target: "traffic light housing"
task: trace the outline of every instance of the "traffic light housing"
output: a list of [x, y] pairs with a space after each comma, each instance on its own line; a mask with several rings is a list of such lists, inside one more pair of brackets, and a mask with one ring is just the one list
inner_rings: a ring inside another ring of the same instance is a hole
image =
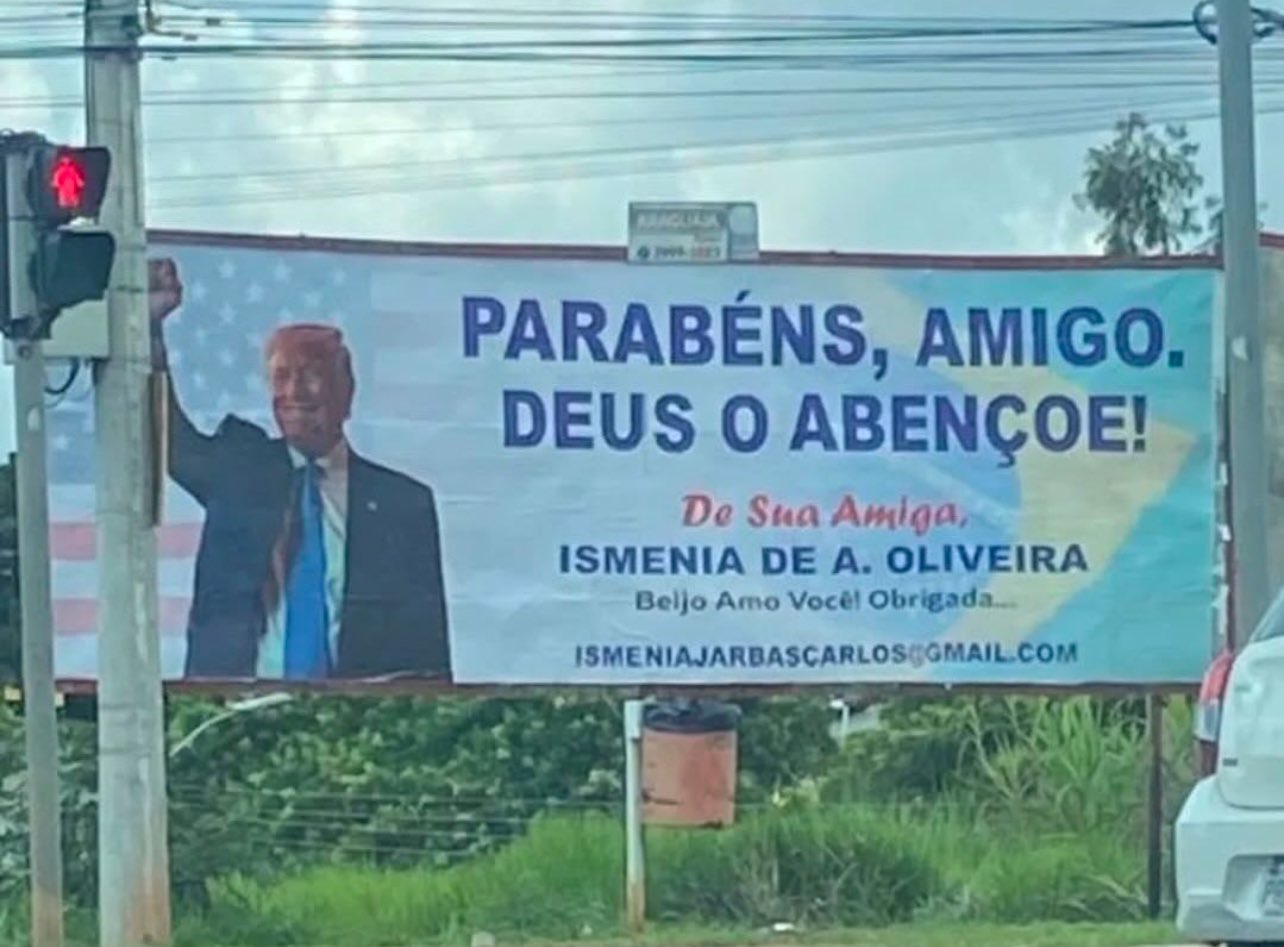
[[61, 226], [77, 218], [96, 218], [105, 195], [111, 164], [109, 150], [103, 147], [73, 147], [50, 144], [33, 149], [28, 170], [27, 191], [29, 205], [36, 220], [55, 226]]
[[108, 287], [116, 250], [114, 238], [107, 231], [74, 226], [73, 221], [97, 218], [105, 195], [111, 166], [110, 150], [100, 147], [76, 147], [44, 142], [36, 144], [27, 153], [25, 193], [35, 228], [35, 243], [26, 274], [36, 299], [38, 323], [44, 333], [62, 310], [86, 301], [102, 299]]
[[115, 253], [115, 243], [111, 234], [103, 231], [61, 229], [38, 234], [36, 249], [30, 261], [28, 276], [43, 313], [53, 314], [87, 300], [103, 298], [109, 282]]

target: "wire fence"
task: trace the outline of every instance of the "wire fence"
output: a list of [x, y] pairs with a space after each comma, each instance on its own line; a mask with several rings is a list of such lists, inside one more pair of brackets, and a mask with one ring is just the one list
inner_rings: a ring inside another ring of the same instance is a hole
[[[942, 734], [872, 731], [833, 741], [813, 773], [766, 788], [754, 782], [766, 744], [751, 728], [740, 742], [741, 781], [732, 823], [721, 826], [649, 826], [646, 832], [648, 914], [654, 922], [723, 926], [878, 924], [919, 919], [1114, 921], [1146, 916], [1145, 734], [1130, 720], [1052, 711], [1050, 720], [1030, 716], [1004, 736], [989, 722], [978, 731], [989, 748], [946, 786], [910, 788], [928, 769], [965, 769], [962, 740]], [[379, 773], [350, 750], [353, 734], [325, 740], [305, 714], [267, 727], [239, 721], [237, 734], [206, 733], [171, 771], [167, 814], [176, 914], [224, 944], [280, 937], [300, 942], [349, 938], [362, 943], [377, 930], [385, 943], [445, 935], [462, 925], [553, 937], [616, 929], [624, 917], [624, 798], [618, 782], [598, 775], [592, 789], [568, 794], [518, 780], [452, 785], [424, 759]], [[64, 772], [64, 848], [70, 899], [90, 911], [96, 895], [94, 771], [87, 756]], [[11, 765], [0, 777], [0, 905], [23, 902], [26, 849], [23, 774]], [[1185, 717], [1171, 717], [1165, 771], [1165, 822], [1171, 826], [1192, 777]], [[246, 778], [234, 771], [234, 757], [259, 754], [267, 765]], [[308, 741], [291, 743], [288, 726], [308, 725]], [[622, 765], [622, 759], [596, 761], [600, 770]], [[347, 769], [316, 766], [346, 757]], [[518, 769], [540, 763], [527, 752]], [[199, 759], [206, 776], [192, 775]]]

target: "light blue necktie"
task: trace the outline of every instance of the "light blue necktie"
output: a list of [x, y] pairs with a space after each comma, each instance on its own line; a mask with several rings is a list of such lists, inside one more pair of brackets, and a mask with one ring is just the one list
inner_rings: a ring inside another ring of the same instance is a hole
[[297, 556], [287, 585], [284, 671], [287, 679], [326, 678], [329, 670], [328, 621], [325, 587], [326, 566], [323, 539], [323, 513], [318, 483], [319, 469], [310, 461], [305, 468], [299, 496], [300, 540]]

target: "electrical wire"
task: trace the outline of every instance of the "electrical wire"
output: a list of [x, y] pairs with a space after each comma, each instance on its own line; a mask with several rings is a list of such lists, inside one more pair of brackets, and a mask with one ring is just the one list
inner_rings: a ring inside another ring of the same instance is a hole
[[[459, 134], [482, 134], [491, 132], [585, 130], [622, 127], [652, 127], [672, 122], [695, 122], [713, 125], [743, 122], [793, 122], [803, 119], [827, 118], [840, 119], [886, 115], [890, 108], [883, 101], [819, 109], [780, 109], [768, 111], [627, 115], [549, 120], [542, 118], [424, 125], [384, 126], [369, 128], [286, 129], [265, 131], [238, 130], [224, 134], [206, 131], [182, 135], [147, 136], [144, 143], [149, 147], [215, 143], [322, 139], [335, 140], [354, 138], [373, 139], [392, 137], [404, 140]], [[926, 123], [961, 112], [976, 114], [976, 102], [942, 102], [929, 100], [898, 103], [894, 109], [896, 115], [917, 115], [917, 122]], [[1075, 107], [1114, 113], [1130, 109], [1141, 111], [1168, 105], [1189, 104], [1190, 96], [1177, 99], [1154, 100], [1133, 98], [1082, 103]], [[1046, 114], [1050, 110], [1043, 108], [1037, 114]], [[981, 113], [988, 118], [993, 113]]]
[[[592, 7], [575, 9], [565, 4], [554, 6], [498, 6], [488, 2], [471, 5], [367, 3], [362, 0], [350, 0], [344, 10], [364, 14], [398, 14], [468, 16], [487, 16], [511, 19], [526, 17], [550, 17], [633, 21], [644, 19], [690, 24], [725, 23], [792, 24], [800, 22], [833, 24], [944, 24], [974, 28], [1062, 28], [1073, 25], [1107, 27], [1147, 26], [1159, 20], [1074, 19], [1065, 17], [913, 16], [791, 12], [787, 13], [764, 13], [741, 11], [716, 13], [686, 10], [660, 10], [652, 3], [641, 3], [636, 10], [604, 10]], [[319, 12], [315, 0], [266, 0], [240, 3], [235, 0], [222, 0], [221, 9], [235, 11], [302, 11]], [[184, 0], [160, 0], [158, 6], [201, 11], [212, 9], [210, 5]], [[1190, 26], [1189, 17], [1174, 21]]]
[[[844, 97], [972, 94], [1010, 97], [1015, 90], [1007, 83], [946, 83], [908, 85], [813, 86], [790, 88], [752, 88], [589, 90], [548, 92], [327, 96], [316, 94], [286, 97], [190, 95], [143, 99], [148, 108], [235, 106], [280, 107], [303, 105], [361, 105], [384, 104], [511, 103], [589, 101], [632, 101], [733, 99], [777, 99], [797, 97]], [[1121, 91], [1121, 84], [1109, 81], [1078, 81], [1051, 83], [1030, 83], [1022, 86], [1021, 92], [1052, 91], [1078, 94], [1093, 91]], [[51, 109], [84, 107], [78, 99], [34, 99], [0, 97], [0, 107], [12, 109]], [[1205, 79], [1179, 79], [1140, 83], [1124, 88], [1214, 90], [1215, 78]], [[1263, 87], [1278, 87], [1284, 83], [1282, 78], [1262, 81]]]
[[[566, 58], [590, 59], [610, 53], [615, 61], [672, 61], [675, 54], [654, 51], [730, 47], [733, 52], [679, 54], [684, 60], [789, 62], [778, 53], [757, 51], [762, 47], [812, 47], [811, 58], [836, 55], [816, 50], [858, 42], [868, 49], [868, 43], [909, 40], [919, 47], [931, 40], [1011, 40], [1015, 37], [1034, 36], [1044, 39], [1101, 34], [1119, 37], [1189, 28], [1183, 20], [1157, 20], [1153, 21], [1064, 22], [1036, 25], [914, 25], [725, 33], [721, 35], [693, 35], [586, 37], [545, 36], [531, 40], [409, 41], [390, 43], [294, 43], [272, 42], [146, 45], [145, 54], [300, 57], [331, 56], [378, 58], [404, 57], [450, 59], [484, 56], [531, 59]], [[1077, 46], [1061, 42], [1052, 50], [1009, 45], [995, 49], [943, 51], [930, 49], [896, 53], [897, 57], [986, 59], [1019, 57], [1024, 60], [1048, 59], [1065, 62], [1068, 58], [1137, 57], [1170, 54], [1202, 46], [1189, 39], [1183, 44], [1166, 48], [1162, 43]], [[53, 57], [101, 49], [70, 46], [29, 47], [25, 53], [32, 57]], [[186, 18], [207, 28], [228, 25], [215, 16]], [[240, 23], [254, 23], [250, 17]]]
[[[717, 29], [732, 30], [724, 35], [689, 37], [680, 35], [670, 40], [636, 38], [629, 42], [700, 44], [777, 40], [790, 42], [838, 39], [908, 40], [990, 38], [1016, 38], [1033, 41], [1079, 36], [1104, 37], [1180, 31], [1185, 32], [1192, 28], [1190, 20], [1175, 20], [1096, 22], [1064, 22], [1029, 26], [949, 26], [943, 25], [819, 26], [797, 20], [783, 22], [770, 33], [742, 34], [733, 30], [762, 29], [756, 24], [736, 24], [733, 20], [716, 23]], [[446, 18], [422, 15], [367, 18], [360, 23], [365, 28], [422, 28], [435, 30], [572, 32], [682, 33], [691, 31], [690, 25], [651, 21], [644, 15], [630, 20], [572, 22], [554, 17], [535, 20]], [[217, 13], [165, 15], [164, 23], [204, 27], [239, 26], [282, 26], [303, 29], [328, 29], [332, 22], [323, 17], [266, 15], [259, 11], [232, 14], [234, 20]], [[704, 32], [713, 31], [715, 23], [707, 21], [695, 25]]]
[[[690, 45], [698, 41], [603, 40], [438, 42], [405, 40], [397, 42], [245, 42], [200, 44], [149, 44], [142, 49], [145, 56], [259, 58], [288, 60], [321, 58], [363, 61], [406, 61], [548, 63], [696, 64], [719, 63], [768, 63], [774, 65], [804, 65], [817, 62], [838, 65], [897, 65], [908, 67], [922, 64], [1008, 62], [1028, 64], [1119, 61], [1128, 62], [1213, 62], [1206, 47], [1180, 43], [1056, 49], [929, 50], [896, 50], [882, 53], [859, 50], [796, 52], [757, 51], [669, 52], [662, 47]], [[34, 48], [33, 56], [48, 56], [121, 51], [113, 46]], [[784, 43], [790, 36], [761, 39], [752, 46]]]
[[66, 395], [77, 379], [81, 370], [81, 360], [78, 358], [73, 358], [70, 362], [67, 376], [63, 384], [55, 388], [45, 387], [44, 390], [45, 394], [55, 397], [57, 400], [54, 406], [61, 402], [62, 397]]
[[[359, 165], [162, 175], [152, 180], [168, 186], [243, 179], [251, 193], [222, 196], [212, 202], [304, 199], [326, 183], [325, 196], [354, 196], [401, 190], [407, 168], [425, 172], [427, 189], [495, 184], [493, 168], [517, 166], [501, 183], [600, 175], [669, 165], [680, 155], [719, 163], [789, 159], [838, 150], [924, 147], [960, 140], [1073, 133], [1107, 104], [1057, 110], [1049, 102], [1036, 112], [977, 114], [951, 127], [939, 114], [967, 105], [938, 101], [953, 96], [1010, 97], [1017, 88], [1025, 101], [1105, 92], [1211, 90], [1215, 84], [1214, 60], [1186, 19], [1110, 20], [876, 17], [695, 12], [488, 8], [357, 3], [351, 27], [400, 30], [394, 41], [319, 41], [262, 39], [232, 42], [147, 42], [143, 55], [168, 61], [388, 61], [529, 67], [562, 64], [578, 67], [631, 66], [645, 78], [703, 77], [717, 71], [834, 70], [850, 74], [900, 70], [917, 78], [907, 83], [786, 86], [757, 87], [584, 89], [561, 91], [525, 88], [515, 93], [369, 94], [372, 89], [413, 89], [416, 83], [352, 83], [336, 94], [247, 89], [159, 92], [144, 99], [148, 108], [343, 106], [678, 101], [716, 103], [727, 98], [781, 102], [783, 111], [803, 97], [878, 102], [897, 112], [924, 98], [933, 117], [908, 126], [885, 122], [797, 129], [749, 138], [638, 144], [622, 147]], [[281, 28], [304, 32], [333, 25], [305, 4], [268, 0], [251, 5], [224, 4], [217, 12], [169, 14], [168, 9], [195, 10], [189, 3], [161, 3], [162, 24], [218, 32], [229, 26]], [[928, 73], [1015, 72], [1059, 71], [1058, 81], [924, 82]], [[83, 44], [0, 45], [0, 58], [52, 59], [87, 52]], [[0, 98], [0, 106], [15, 110], [81, 108], [80, 97], [41, 98]], [[807, 108], [744, 116], [750, 122], [807, 118]], [[525, 39], [475, 38], [471, 33], [537, 31], [544, 35]], [[1207, 67], [1205, 78], [1155, 74], [1192, 65]], [[275, 180], [291, 182], [289, 193], [261, 194], [259, 185]], [[1280, 87], [1284, 77], [1267, 73], [1258, 79], [1264, 89]], [[640, 120], [613, 114], [600, 123], [624, 126]], [[0, 28], [29, 26], [33, 15], [18, 15]], [[790, 151], [782, 159], [751, 152], [784, 147]], [[810, 110], [812, 117], [834, 117], [851, 109]], [[196, 206], [182, 193], [168, 206]], [[431, 40], [403, 34], [417, 29], [433, 32]], [[700, 116], [673, 116], [649, 121], [700, 120]], [[1120, 102], [1120, 106], [1147, 107], [1142, 99]], [[542, 125], [528, 121], [507, 124], [509, 129]], [[600, 85], [624, 76], [596, 76]], [[1176, 30], [1190, 38], [1173, 43]]]
[[[502, 188], [553, 180], [583, 180], [593, 177], [687, 171], [697, 168], [771, 163], [840, 156], [854, 156], [1060, 136], [1101, 129], [1101, 120], [1029, 125], [997, 134], [992, 130], [963, 131], [956, 134], [922, 134], [878, 139], [860, 135], [818, 142], [778, 142], [716, 147], [696, 145], [686, 149], [666, 147], [647, 154], [647, 164], [623, 162], [611, 156], [581, 156], [578, 163], [564, 160], [537, 165], [527, 162], [500, 176], [492, 171], [443, 173], [419, 179], [409, 186], [404, 173], [358, 178], [346, 186], [335, 182], [309, 188], [297, 182], [280, 191], [204, 196], [181, 196], [156, 200], [153, 209], [166, 210], [247, 204], [268, 204], [314, 200], [328, 201], [388, 194], [462, 190], [477, 187]], [[1199, 121], [1217, 117], [1215, 107], [1205, 111], [1169, 116], [1166, 121]], [[1260, 107], [1260, 113], [1284, 113], [1284, 104]]]
[[[857, 127], [831, 124], [817, 128], [792, 130], [787, 136], [776, 132], [749, 136], [644, 145], [633, 144], [615, 147], [512, 154], [489, 158], [473, 158], [455, 155], [436, 159], [409, 159], [359, 164], [238, 170], [151, 176], [148, 183], [196, 182], [205, 183], [223, 180], [254, 181], [288, 178], [296, 182], [303, 178], [350, 178], [354, 175], [372, 171], [431, 174], [435, 169], [454, 167], [465, 161], [474, 166], [499, 167], [547, 162], [561, 162], [589, 158], [641, 156], [672, 151], [693, 151], [705, 149], [787, 145], [801, 138], [808, 140], [843, 139], [874, 133], [925, 131], [920, 120], [906, 122], [893, 122], [872, 128], [864, 121]], [[987, 127], [1014, 122], [1019, 128], [1030, 122], [1098, 115], [1101, 110], [1096, 106], [1079, 106], [1053, 111], [1043, 109], [970, 116], [961, 123], [964, 127], [979, 125]], [[1189, 104], [1189, 99], [1170, 100], [1154, 104], [1158, 107]], [[951, 130], [938, 124], [929, 131]]]

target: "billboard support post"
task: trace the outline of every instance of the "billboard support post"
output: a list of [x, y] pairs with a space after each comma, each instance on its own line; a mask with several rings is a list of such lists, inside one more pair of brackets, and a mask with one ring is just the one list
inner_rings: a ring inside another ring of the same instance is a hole
[[170, 940], [170, 919], [163, 706], [157, 617], [156, 536], [153, 528], [151, 354], [147, 300], [146, 240], [141, 161], [141, 114], [138, 40], [145, 30], [136, 0], [85, 0], [85, 75], [86, 127], [89, 144], [109, 147], [115, 168], [99, 218], [116, 238], [117, 254], [107, 295], [109, 356], [96, 366], [94, 414], [97, 437], [96, 525], [100, 567], [99, 658], [99, 816], [100, 942], [103, 947], [131, 947], [139, 943], [164, 944]]
[[625, 801], [624, 811], [626, 842], [626, 904], [628, 928], [634, 934], [641, 934], [645, 926], [646, 898], [644, 835], [641, 806], [642, 798], [641, 760], [643, 700], [629, 700], [624, 703]]
[[[59, 769], [49, 543], [49, 522], [44, 392], [44, 355], [40, 338], [25, 338], [15, 344], [14, 386], [17, 504], [22, 655], [22, 680], [30, 836], [31, 936], [33, 947], [61, 947], [64, 941]], [[14, 321], [33, 318], [37, 307], [34, 289], [26, 275], [26, 264], [35, 248], [35, 231], [25, 192], [26, 155], [20, 146], [0, 148], [0, 206], [6, 280], [0, 278], [0, 292], [7, 294], [5, 310]]]
[[1148, 916], [1152, 919], [1158, 919], [1162, 911], [1163, 891], [1163, 859], [1164, 855], [1163, 834], [1164, 822], [1163, 795], [1164, 739], [1164, 696], [1157, 693], [1147, 694], [1147, 723], [1149, 751], [1147, 794], [1147, 892]]
[[1225, 316], [1229, 434], [1232, 515], [1231, 526], [1235, 566], [1233, 577], [1234, 627], [1229, 630], [1233, 650], [1242, 647], [1265, 610], [1269, 596], [1266, 528], [1267, 478], [1265, 444], [1263, 352], [1255, 173], [1255, 142], [1251, 61], [1255, 19], [1249, 0], [1216, 0], [1216, 43], [1218, 48], [1224, 207], [1223, 258], [1225, 277]]

